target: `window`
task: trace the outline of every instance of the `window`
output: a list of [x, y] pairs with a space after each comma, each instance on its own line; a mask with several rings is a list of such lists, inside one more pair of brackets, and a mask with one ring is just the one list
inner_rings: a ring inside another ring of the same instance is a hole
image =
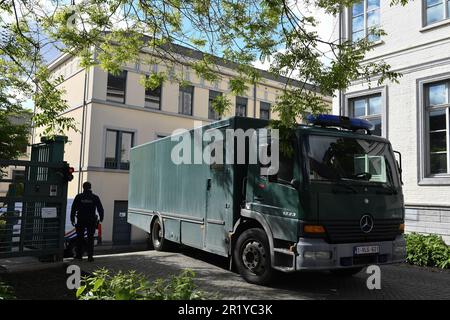
[[371, 122], [375, 127], [371, 134], [382, 136], [382, 103], [382, 98], [381, 94], [377, 94], [364, 97], [351, 99], [349, 102], [350, 110], [350, 117], [356, 117], [365, 119]]
[[270, 118], [270, 110], [271, 104], [266, 102], [260, 102], [260, 119], [264, 119], [269, 120]]
[[12, 170], [12, 180], [15, 182], [24, 182], [25, 180], [25, 170]]
[[380, 0], [364, 0], [357, 3], [353, 4], [352, 8], [351, 21], [351, 39], [355, 42], [364, 38], [368, 37], [368, 40], [374, 42], [380, 40], [380, 36], [374, 34], [373, 30], [380, 28]]
[[247, 113], [247, 104], [248, 100], [247, 98], [241, 97], [237, 96], [239, 97], [236, 97], [236, 108], [235, 115], [237, 116], [246, 117]]
[[448, 19], [450, 18], [450, 0], [425, 0], [424, 5], [426, 13], [425, 16], [426, 25], [432, 24], [443, 20]]
[[192, 86], [181, 86], [179, 90], [179, 112], [180, 114], [191, 115], [193, 114], [193, 103], [194, 87]]
[[279, 180], [282, 182], [289, 183], [293, 180], [294, 166], [294, 159], [293, 154], [288, 155], [283, 152], [279, 152], [279, 168], [277, 176], [277, 180]]
[[450, 173], [449, 166], [449, 114], [450, 104], [449, 93], [450, 81], [442, 82], [429, 84], [425, 86], [425, 114], [426, 116], [425, 125], [427, 129], [426, 140], [428, 143], [428, 174], [434, 175]]
[[145, 107], [147, 108], [160, 110], [161, 108], [161, 85], [154, 89], [146, 88], [145, 91]]
[[116, 169], [129, 170], [129, 158], [130, 150], [133, 146], [134, 141], [134, 133], [130, 132], [123, 131], [113, 130], [108, 129], [106, 133], [106, 145], [105, 164], [105, 168]]
[[110, 73], [108, 73], [107, 87], [107, 100], [110, 101], [122, 103], [125, 103], [125, 98], [126, 82], [127, 72], [123, 70], [120, 74], [116, 75], [114, 75]]
[[375, 183], [386, 183], [391, 186], [397, 186], [399, 181], [396, 176], [395, 171], [395, 160], [392, 154], [389, 144], [382, 142], [361, 139], [313, 135], [309, 135], [308, 140], [309, 175], [311, 180], [321, 181], [326, 180], [336, 181], [337, 179], [351, 181], [356, 185], [359, 181], [365, 185]]
[[212, 104], [213, 100], [219, 96], [223, 95], [222, 94], [221, 92], [212, 90], [209, 90], [208, 110], [208, 119], [215, 120], [220, 120], [220, 115], [213, 109]]

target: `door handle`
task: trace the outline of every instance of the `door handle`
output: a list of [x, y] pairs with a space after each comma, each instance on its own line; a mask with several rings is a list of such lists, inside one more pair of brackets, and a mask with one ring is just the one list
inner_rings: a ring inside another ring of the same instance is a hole
[[211, 188], [211, 178], [208, 178], [207, 181], [207, 190], [208, 192]]

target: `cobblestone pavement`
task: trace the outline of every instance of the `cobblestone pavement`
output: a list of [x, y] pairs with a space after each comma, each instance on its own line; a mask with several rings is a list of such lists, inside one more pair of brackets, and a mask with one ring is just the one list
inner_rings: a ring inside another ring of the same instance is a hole
[[381, 266], [381, 290], [368, 290], [366, 284], [368, 274], [363, 271], [352, 277], [337, 277], [325, 272], [315, 272], [288, 274], [278, 274], [274, 283], [270, 287], [266, 287], [248, 284], [237, 274], [227, 270], [227, 263], [225, 259], [196, 250], [183, 249], [183, 252], [168, 252], [145, 251], [129, 253], [97, 256], [94, 263], [73, 261], [69, 259], [64, 260], [66, 264], [77, 263], [83, 271], [90, 272], [100, 267], [105, 267], [114, 271], [136, 270], [146, 275], [151, 280], [179, 273], [184, 268], [192, 269], [196, 274], [196, 283], [202, 290], [212, 293], [217, 293], [220, 299], [450, 299], [450, 272], [434, 269], [417, 267], [404, 264], [385, 266]]

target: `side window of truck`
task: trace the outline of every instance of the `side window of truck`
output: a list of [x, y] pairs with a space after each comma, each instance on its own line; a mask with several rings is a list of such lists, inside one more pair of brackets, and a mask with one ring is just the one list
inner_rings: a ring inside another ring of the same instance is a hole
[[[279, 165], [278, 172], [274, 175], [268, 176], [269, 181], [274, 182], [290, 184], [294, 176], [294, 148], [289, 152], [284, 152], [281, 150], [279, 150]], [[270, 158], [272, 156], [271, 147], [271, 143], [267, 144], [266, 140], [260, 140], [260, 148], [263, 143], [267, 150], [267, 154]], [[271, 165], [265, 165], [265, 167], [269, 167]]]
[[277, 180], [284, 183], [291, 183], [292, 179], [293, 179], [294, 167], [294, 158], [293, 154], [287, 154], [283, 153], [280, 149], [279, 162], [279, 170], [277, 176]]

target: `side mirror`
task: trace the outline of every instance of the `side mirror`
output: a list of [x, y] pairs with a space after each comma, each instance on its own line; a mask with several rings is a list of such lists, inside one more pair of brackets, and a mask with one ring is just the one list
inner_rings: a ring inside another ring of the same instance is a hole
[[402, 175], [402, 156], [400, 152], [398, 151], [394, 151], [393, 150], [394, 154], [398, 155], [398, 161], [396, 158], [396, 161], [398, 168], [400, 176], [400, 180], [401, 184], [403, 184]]
[[269, 182], [277, 182], [278, 180], [278, 178], [277, 173], [279, 172], [272, 170], [274, 169], [270, 167], [268, 168], [267, 177]]
[[291, 183], [292, 187], [296, 189], [299, 189], [300, 185], [300, 181], [297, 179], [292, 179], [290, 183]]

